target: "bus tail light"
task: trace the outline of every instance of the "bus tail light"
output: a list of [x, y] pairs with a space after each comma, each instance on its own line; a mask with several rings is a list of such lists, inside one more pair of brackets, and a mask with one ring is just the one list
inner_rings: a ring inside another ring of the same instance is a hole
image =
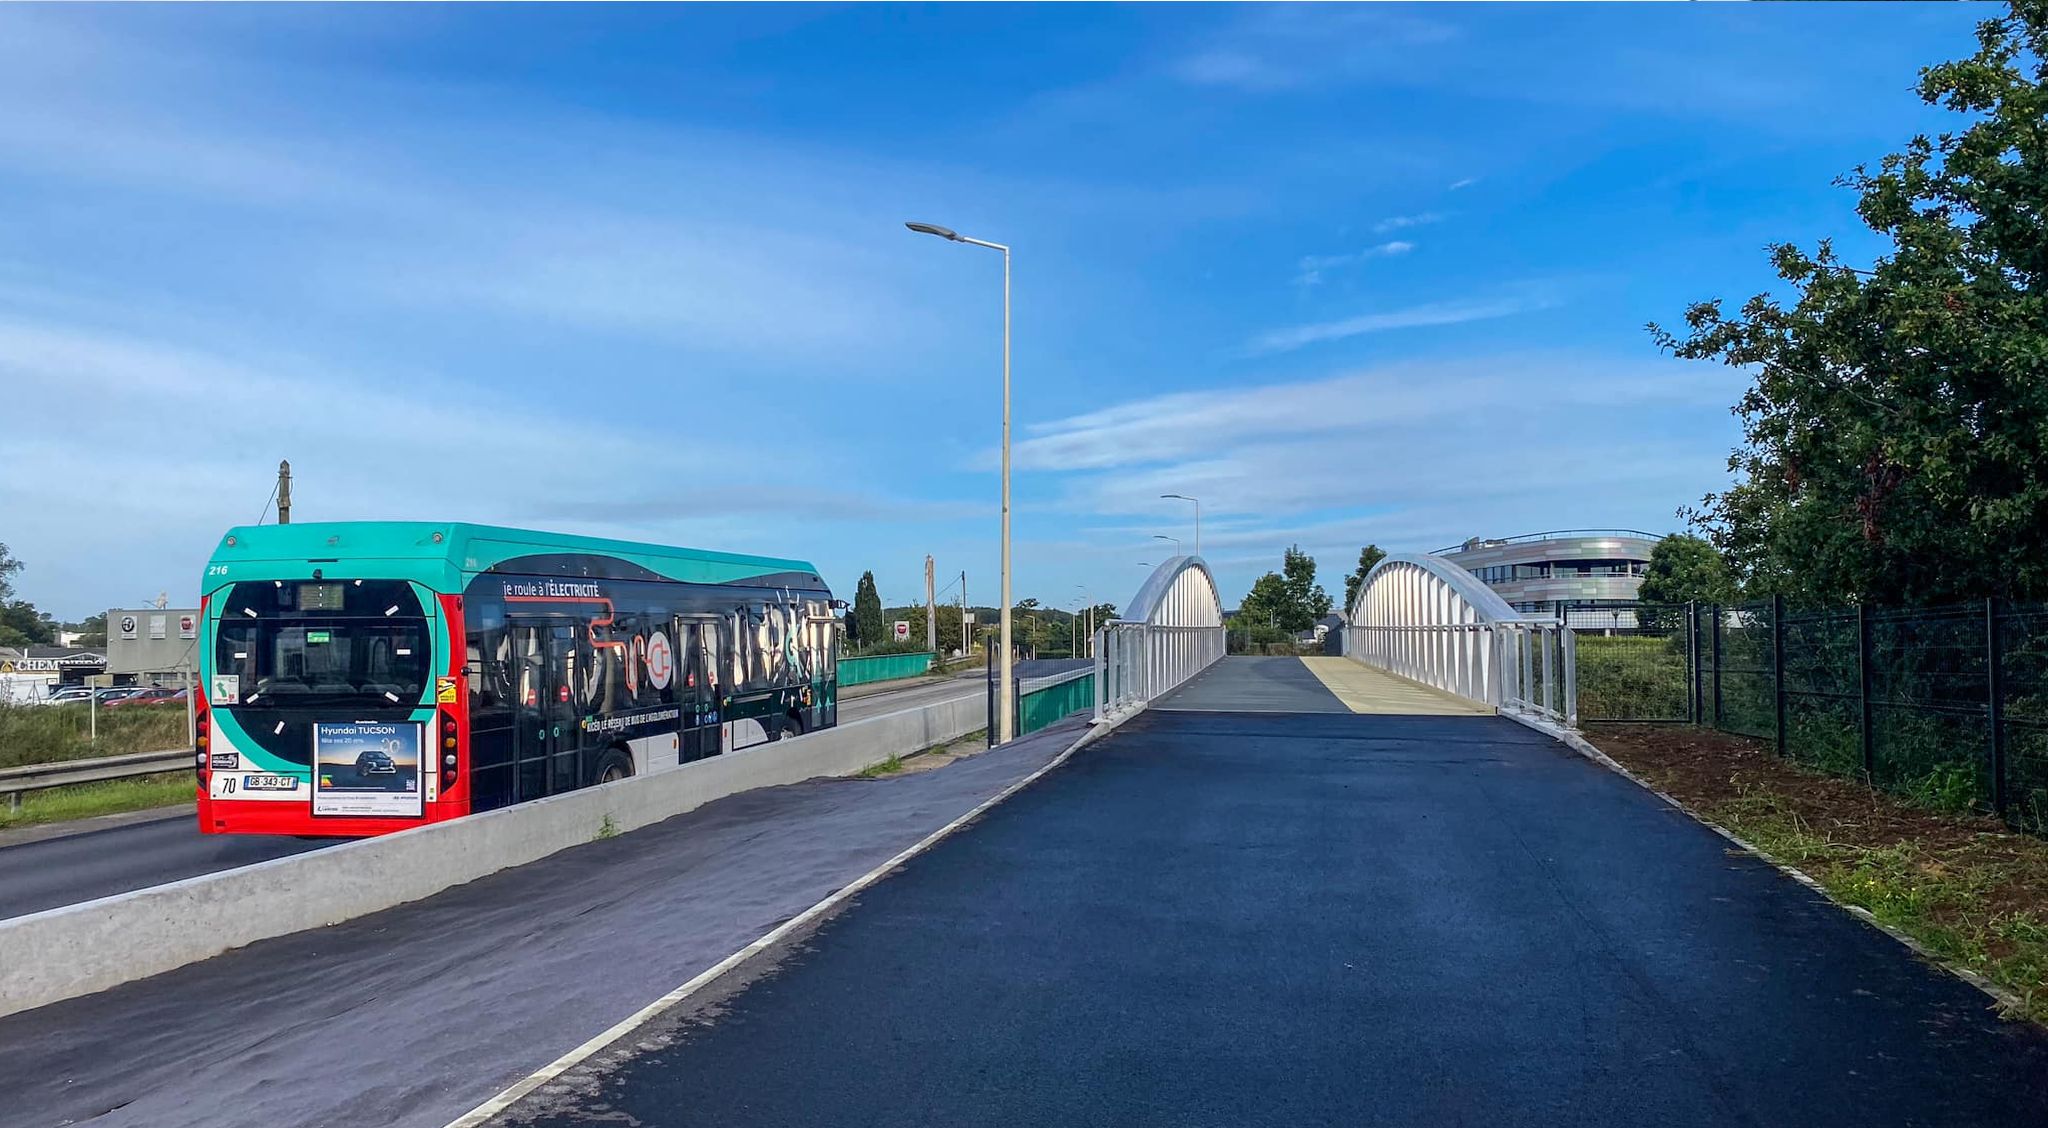
[[444, 710], [440, 715], [439, 730], [440, 734], [439, 767], [441, 778], [439, 788], [441, 796], [445, 797], [456, 782], [459, 763], [459, 750], [460, 742], [458, 728], [453, 714]]
[[210, 737], [209, 708], [203, 697], [195, 692], [194, 699], [195, 751], [195, 772], [199, 794], [205, 796], [210, 790]]

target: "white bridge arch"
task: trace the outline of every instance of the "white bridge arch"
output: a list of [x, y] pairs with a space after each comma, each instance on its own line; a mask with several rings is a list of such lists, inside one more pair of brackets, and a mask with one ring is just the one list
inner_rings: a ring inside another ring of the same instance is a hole
[[1421, 555], [1388, 555], [1368, 574], [1349, 610], [1345, 654], [1363, 663], [1410, 680], [1508, 711], [1534, 714], [1570, 727], [1576, 725], [1575, 649], [1571, 631], [1555, 618], [1519, 613], [1469, 571], [1440, 557]]
[[1184, 555], [1167, 559], [1153, 571], [1119, 618], [1103, 625], [1096, 635], [1096, 720], [1114, 719], [1175, 688], [1224, 656], [1225, 638], [1220, 596], [1212, 573], [1201, 557]]

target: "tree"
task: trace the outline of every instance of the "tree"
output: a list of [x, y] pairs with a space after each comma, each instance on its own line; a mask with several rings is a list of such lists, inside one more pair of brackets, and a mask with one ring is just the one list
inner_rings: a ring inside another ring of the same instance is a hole
[[865, 571], [858, 582], [850, 620], [854, 641], [858, 647], [874, 647], [890, 640], [885, 631], [882, 607], [872, 571]]
[[1246, 626], [1262, 626], [1282, 628], [1284, 619], [1289, 613], [1290, 594], [1286, 582], [1279, 573], [1269, 572], [1257, 580], [1250, 591], [1240, 603], [1238, 618], [1244, 621]]
[[1317, 620], [1330, 613], [1332, 600], [1328, 592], [1315, 582], [1316, 564], [1314, 558], [1301, 551], [1297, 544], [1287, 550], [1283, 558], [1283, 571], [1287, 600], [1279, 626], [1291, 632], [1309, 631]]
[[78, 645], [82, 647], [105, 647], [107, 643], [106, 614], [103, 612], [86, 618], [78, 623], [67, 625], [65, 629], [78, 632]]
[[51, 617], [41, 612], [30, 602], [23, 600], [12, 600], [0, 605], [0, 646], [19, 647], [53, 644], [56, 640], [57, 625]]
[[1866, 271], [1844, 264], [1826, 239], [1810, 253], [1785, 243], [1769, 251], [1777, 273], [1792, 289], [1792, 305], [1758, 294], [1731, 317], [1713, 300], [1688, 308], [1684, 336], [1649, 327], [1659, 344], [1682, 358], [1715, 360], [1754, 371], [1754, 384], [1736, 406], [1745, 434], [1728, 462], [1736, 481], [1686, 513], [1724, 555], [1738, 584], [1752, 595], [1781, 594], [1810, 604], [1858, 599], [1916, 604], [1996, 594], [2023, 599], [2048, 597], [2048, 130], [2048, 2], [2024, 0], [1979, 27], [1976, 54], [1922, 70], [1917, 89], [1923, 100], [1967, 116], [1958, 132], [1915, 137], [1872, 169], [1863, 165], [1839, 182], [1859, 193], [1858, 216], [1889, 248]]
[[1725, 563], [1717, 549], [1706, 539], [1688, 534], [1676, 534], [1663, 539], [1653, 548], [1638, 598], [1645, 603], [1726, 602], [1734, 596]]
[[5, 603], [13, 598], [14, 592], [12, 577], [24, 567], [23, 563], [12, 555], [5, 543], [0, 543], [0, 603]]
[[1375, 544], [1369, 544], [1361, 549], [1356, 570], [1346, 578], [1345, 596], [1343, 604], [1343, 614], [1349, 615], [1368, 574], [1387, 554]]

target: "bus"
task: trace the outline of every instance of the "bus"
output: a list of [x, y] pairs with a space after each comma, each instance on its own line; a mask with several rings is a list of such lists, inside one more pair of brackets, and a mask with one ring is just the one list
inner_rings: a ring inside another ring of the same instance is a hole
[[196, 770], [199, 825], [202, 833], [356, 837], [380, 834], [643, 774], [833, 725], [837, 722], [837, 606], [816, 568], [805, 562], [467, 524], [341, 522], [239, 527], [227, 531], [207, 564], [202, 591]]

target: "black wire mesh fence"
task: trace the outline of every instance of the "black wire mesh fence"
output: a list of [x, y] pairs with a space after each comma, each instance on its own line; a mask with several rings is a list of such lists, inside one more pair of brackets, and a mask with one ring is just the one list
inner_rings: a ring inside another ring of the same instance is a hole
[[1690, 722], [1773, 743], [1782, 755], [1824, 772], [1867, 779], [1874, 785], [1943, 810], [1996, 812], [2021, 829], [2048, 833], [2048, 606], [1989, 601], [1933, 608], [1787, 609], [1780, 601], [1722, 605], [1640, 605], [1631, 623], [1577, 630], [1579, 711], [1582, 721]]

